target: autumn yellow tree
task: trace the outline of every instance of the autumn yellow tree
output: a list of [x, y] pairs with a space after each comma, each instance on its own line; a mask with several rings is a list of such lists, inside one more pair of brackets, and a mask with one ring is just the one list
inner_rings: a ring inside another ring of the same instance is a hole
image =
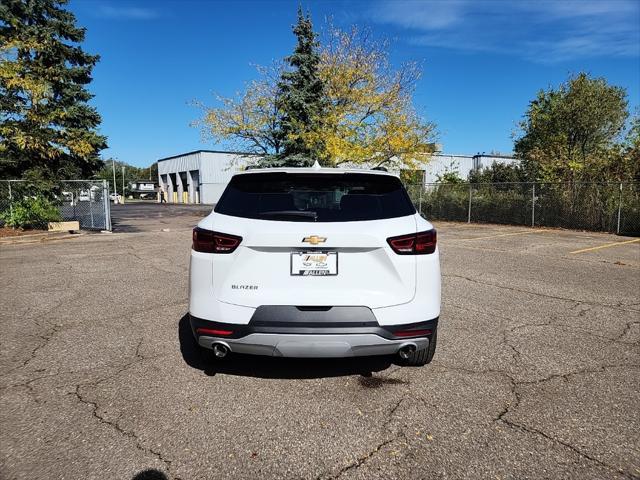
[[406, 63], [395, 69], [390, 65], [388, 55], [388, 41], [374, 41], [368, 31], [354, 27], [348, 33], [334, 28], [329, 29], [329, 39], [321, 52], [320, 74], [325, 84], [328, 106], [318, 129], [306, 135], [310, 143], [321, 140], [324, 147], [324, 163], [332, 165], [364, 163], [373, 166], [397, 163], [412, 166], [417, 162], [426, 160], [434, 149], [434, 125], [421, 119], [413, 105], [413, 93], [422, 72], [416, 63]]
[[249, 153], [263, 156], [280, 154], [283, 146], [283, 140], [280, 130], [280, 124], [282, 120], [282, 113], [278, 99], [278, 88], [277, 84], [282, 68], [281, 64], [276, 64], [270, 67], [257, 67], [260, 78], [249, 83], [244, 92], [237, 94], [233, 97], [227, 97], [217, 96], [219, 107], [208, 107], [201, 102], [195, 102], [195, 105], [203, 110], [203, 117], [192, 125], [200, 128], [204, 140], [219, 142], [223, 141], [232, 147]]
[[260, 77], [234, 98], [219, 98], [220, 105], [213, 108], [204, 107], [204, 116], [199, 123], [205, 136], [217, 142], [223, 142], [253, 154], [260, 154], [276, 161], [267, 164], [288, 165], [284, 144], [305, 144], [313, 151], [322, 165], [328, 166], [364, 164], [371, 167], [403, 164], [410, 167], [429, 158], [434, 149], [435, 126], [422, 119], [413, 106], [413, 94], [421, 73], [417, 63], [407, 63], [393, 69], [389, 61], [387, 42], [374, 40], [368, 31], [354, 28], [347, 32], [329, 27], [326, 40], [320, 47], [319, 76], [324, 84], [323, 111], [302, 129], [281, 129], [283, 116], [278, 83], [287, 67], [281, 64], [259, 71]]

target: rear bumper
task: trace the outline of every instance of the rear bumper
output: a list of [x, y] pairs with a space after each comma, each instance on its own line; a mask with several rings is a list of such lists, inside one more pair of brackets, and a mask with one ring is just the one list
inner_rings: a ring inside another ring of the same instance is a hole
[[397, 340], [389, 340], [374, 334], [315, 335], [311, 334], [272, 334], [254, 333], [235, 340], [221, 337], [198, 336], [198, 342], [200, 346], [211, 349], [215, 343], [224, 344], [231, 352], [256, 355], [307, 358], [332, 358], [396, 354], [403, 346], [412, 345], [418, 350], [428, 348], [430, 340], [426, 337]]
[[[317, 322], [317, 313], [306, 313], [289, 316], [286, 310], [280, 309], [265, 308], [266, 312], [258, 312], [247, 325], [243, 325], [215, 322], [198, 318], [190, 315], [192, 331], [200, 346], [211, 349], [215, 343], [224, 344], [231, 352], [259, 355], [293, 357], [329, 358], [395, 354], [404, 346], [411, 345], [417, 350], [428, 348], [431, 335], [437, 328], [438, 319], [411, 324], [389, 326], [381, 327], [373, 316], [368, 318], [365, 311], [355, 312], [359, 318], [356, 320], [352, 315], [355, 310], [340, 312], [333, 312], [332, 321], [324, 322]], [[282, 320], [278, 321], [266, 314], [277, 313]], [[364, 307], [345, 307], [349, 309], [360, 308], [370, 311]]]

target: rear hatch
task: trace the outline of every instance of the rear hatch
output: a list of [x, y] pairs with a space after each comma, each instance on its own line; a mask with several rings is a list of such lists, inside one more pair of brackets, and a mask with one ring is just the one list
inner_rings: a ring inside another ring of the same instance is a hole
[[264, 305], [327, 306], [362, 305], [375, 308], [410, 302], [416, 293], [416, 258], [412, 255], [399, 255], [393, 252], [386, 241], [389, 237], [416, 232], [415, 210], [399, 180], [395, 176], [376, 174], [345, 174], [251, 173], [234, 177], [212, 215], [201, 226], [210, 230], [242, 237], [239, 247], [230, 254], [213, 254], [213, 292], [218, 300], [242, 306], [257, 307]]

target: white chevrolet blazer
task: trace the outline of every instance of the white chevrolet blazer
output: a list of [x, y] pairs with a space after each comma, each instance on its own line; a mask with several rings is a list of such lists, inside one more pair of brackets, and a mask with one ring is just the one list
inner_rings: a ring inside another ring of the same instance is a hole
[[432, 225], [417, 213], [399, 178], [383, 171], [349, 170], [326, 168], [250, 169], [233, 177], [210, 215], [203, 219], [194, 230], [190, 262], [189, 314], [192, 330], [200, 347], [214, 350], [216, 357], [224, 357], [229, 352], [286, 357], [342, 357], [372, 355], [398, 355], [406, 365], [423, 365], [430, 362], [435, 352], [440, 309], [441, 279], [436, 233]]

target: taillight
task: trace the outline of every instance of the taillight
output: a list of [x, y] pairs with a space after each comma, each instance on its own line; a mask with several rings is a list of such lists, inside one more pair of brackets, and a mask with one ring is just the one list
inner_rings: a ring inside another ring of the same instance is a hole
[[222, 336], [228, 336], [233, 334], [233, 331], [227, 330], [214, 329], [204, 328], [196, 328], [196, 333], [201, 335]]
[[434, 253], [437, 242], [436, 230], [431, 230], [389, 238], [386, 240], [395, 253], [401, 255], [408, 255], [429, 254]]
[[198, 252], [209, 253], [219, 253], [223, 254], [232, 253], [239, 245], [243, 237], [216, 232], [196, 227], [193, 231], [193, 237], [192, 249]]
[[394, 332], [393, 334], [398, 337], [411, 337], [426, 336], [431, 335], [432, 331], [427, 329], [424, 329], [420, 330], [403, 330]]

